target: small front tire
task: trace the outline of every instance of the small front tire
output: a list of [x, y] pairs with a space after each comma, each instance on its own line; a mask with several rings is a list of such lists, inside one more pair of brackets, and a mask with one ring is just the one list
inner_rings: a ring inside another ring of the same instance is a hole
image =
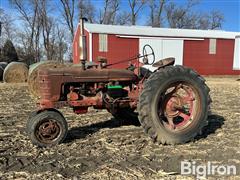
[[41, 147], [50, 147], [62, 143], [65, 138], [67, 134], [68, 128], [67, 122], [66, 121], [62, 114], [56, 111], [51, 111], [47, 110], [42, 112], [41, 112], [30, 118], [27, 124], [27, 130], [29, 137], [33, 144], [38, 146]]

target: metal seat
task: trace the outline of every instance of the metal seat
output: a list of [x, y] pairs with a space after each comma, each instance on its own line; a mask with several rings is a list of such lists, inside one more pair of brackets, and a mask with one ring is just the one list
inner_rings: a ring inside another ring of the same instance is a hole
[[164, 67], [169, 65], [173, 65], [175, 62], [175, 58], [171, 57], [170, 57], [168, 58], [167, 58], [160, 60], [152, 65], [154, 67], [158, 67], [159, 68]]

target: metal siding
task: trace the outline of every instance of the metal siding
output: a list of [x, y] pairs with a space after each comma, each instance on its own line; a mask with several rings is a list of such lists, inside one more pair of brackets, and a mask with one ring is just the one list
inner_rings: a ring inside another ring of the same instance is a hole
[[209, 39], [205, 39], [204, 41], [191, 41], [185, 40], [184, 43], [184, 57], [183, 55], [184, 62], [183, 60], [184, 65], [192, 68], [199, 72], [200, 74], [205, 75], [239, 75], [240, 71], [235, 70], [232, 70], [233, 65], [234, 47], [234, 40], [217, 39], [216, 50], [216, 54], [209, 54]]
[[[93, 33], [92, 35], [93, 41], [93, 61], [96, 62], [97, 62], [98, 56], [101, 56], [107, 58], [108, 62], [108, 64], [115, 63], [119, 61], [131, 58], [134, 56], [138, 55], [139, 50], [138, 45], [139, 40], [137, 39], [124, 38], [120, 38], [115, 35], [108, 34], [108, 43], [107, 41], [108, 47], [108, 51], [106, 52], [99, 52], [99, 38], [98, 34]], [[116, 65], [111, 66], [111, 68], [124, 68], [128, 67], [129, 61], [125, 61], [127, 62]], [[133, 63], [137, 62], [133, 60], [132, 63]]]

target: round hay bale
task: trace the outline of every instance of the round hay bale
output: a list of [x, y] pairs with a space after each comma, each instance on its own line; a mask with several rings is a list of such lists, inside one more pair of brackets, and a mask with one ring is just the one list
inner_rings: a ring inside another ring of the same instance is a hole
[[29, 70], [28, 79], [28, 85], [30, 93], [35, 97], [33, 98], [39, 98], [40, 93], [38, 73], [39, 70], [49, 68], [60, 68], [68, 66], [64, 64], [56, 61], [42, 61], [31, 65]]
[[20, 83], [27, 82], [28, 74], [28, 68], [26, 64], [21, 62], [12, 62], [8, 64], [4, 70], [3, 77], [3, 81], [9, 83]]

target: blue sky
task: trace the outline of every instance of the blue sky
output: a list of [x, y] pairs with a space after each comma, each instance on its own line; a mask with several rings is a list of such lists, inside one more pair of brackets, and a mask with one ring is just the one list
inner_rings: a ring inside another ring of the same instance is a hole
[[[194, 10], [204, 12], [209, 12], [212, 10], [217, 10], [221, 11], [224, 15], [225, 20], [223, 24], [222, 29], [228, 31], [235, 31], [240, 32], [240, 0], [202, 0], [194, 9]], [[7, 13], [14, 15], [15, 12], [10, 5], [9, 6], [8, 0], [0, 0], [0, 7], [4, 9]], [[138, 24], [142, 25], [144, 25], [140, 23], [142, 19], [146, 19], [147, 15], [147, 10], [144, 10], [141, 15], [140, 20], [139, 18]], [[93, 0], [93, 2], [97, 8], [101, 8], [103, 1], [101, 0]], [[126, 0], [121, 0], [122, 3], [121, 8], [126, 10], [128, 1]], [[186, 3], [186, 0], [180, 0], [176, 1], [177, 3], [182, 4]]]
[[224, 21], [222, 29], [224, 30], [231, 31], [235, 31], [240, 32], [240, 0], [204, 0], [198, 5], [198, 9], [202, 11], [207, 12], [210, 10], [215, 9], [221, 11], [224, 15], [225, 21]]

